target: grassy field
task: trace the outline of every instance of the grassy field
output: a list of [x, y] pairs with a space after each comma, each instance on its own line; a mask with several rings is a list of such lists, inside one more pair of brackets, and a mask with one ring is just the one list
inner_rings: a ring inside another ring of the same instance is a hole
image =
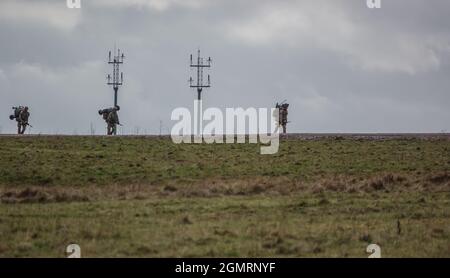
[[450, 138], [370, 140], [334, 137], [314, 140], [283, 139], [278, 155], [260, 156], [258, 144], [204, 145], [175, 145], [168, 138], [146, 137], [0, 137], [0, 257], [65, 257], [65, 247], [72, 242], [80, 245], [84, 257], [367, 257], [365, 250], [369, 243], [380, 244], [383, 257], [450, 257]]

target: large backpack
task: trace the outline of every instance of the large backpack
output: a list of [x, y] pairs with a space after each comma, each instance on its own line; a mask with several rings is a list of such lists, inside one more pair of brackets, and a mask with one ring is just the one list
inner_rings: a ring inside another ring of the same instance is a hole
[[9, 116], [11, 117], [10, 118], [11, 120], [18, 119], [21, 112], [24, 108], [23, 106], [18, 106], [20, 107], [13, 107], [14, 111], [14, 114]]
[[99, 114], [102, 115], [103, 119], [106, 121], [108, 118], [108, 116], [113, 109], [112, 108], [109, 108], [105, 109], [99, 110]]
[[110, 112], [104, 111], [107, 109], [105, 109], [102, 114], [103, 119], [106, 121], [108, 117], [109, 113]]
[[18, 107], [16, 107], [14, 111], [14, 114], [15, 118], [18, 118], [24, 107], [20, 106]]

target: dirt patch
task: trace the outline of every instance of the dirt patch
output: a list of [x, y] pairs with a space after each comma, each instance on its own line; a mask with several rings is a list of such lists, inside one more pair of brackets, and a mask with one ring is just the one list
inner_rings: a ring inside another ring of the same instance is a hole
[[448, 173], [440, 173], [438, 174], [437, 174], [430, 176], [428, 180], [433, 183], [436, 184], [441, 184], [445, 183], [450, 182], [450, 174]]
[[[448, 190], [449, 183], [443, 182], [434, 186], [429, 186], [429, 180], [426, 176], [422, 175], [387, 173], [379, 173], [381, 174], [366, 177], [341, 175], [325, 177], [310, 181], [299, 179], [284, 177], [255, 177], [250, 179], [240, 180], [219, 180], [215, 179], [176, 185], [176, 190], [169, 190], [167, 185], [160, 192], [161, 195], [168, 196], [201, 197], [236, 196], [263, 195], [271, 196], [276, 195], [289, 195], [299, 193], [315, 193], [334, 192], [357, 193], [367, 193], [379, 191], [395, 192], [398, 191], [439, 191]], [[445, 178], [440, 176], [440, 182]]]
[[369, 181], [366, 187], [367, 191], [371, 191], [370, 189], [377, 191], [384, 190], [388, 190], [393, 186], [398, 185], [402, 185], [401, 183], [406, 180], [405, 178], [400, 176], [394, 175], [389, 173], [383, 176], [377, 177], [374, 178]]
[[7, 190], [0, 195], [0, 201], [7, 204], [24, 203], [40, 203], [63, 202], [84, 202], [89, 201], [88, 196], [81, 194], [75, 194], [73, 193], [54, 190], [45, 189], [38, 187], [33, 187], [21, 190], [15, 189], [11, 190]]

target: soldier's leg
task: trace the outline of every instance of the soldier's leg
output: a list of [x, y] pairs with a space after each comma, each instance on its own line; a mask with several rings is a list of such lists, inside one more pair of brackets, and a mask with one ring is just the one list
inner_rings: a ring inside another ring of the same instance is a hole
[[111, 126], [109, 123], [107, 126], [107, 135], [111, 135]]
[[27, 125], [26, 127], [26, 125], [22, 125], [22, 133], [20, 134], [24, 134], [26, 130]]
[[283, 134], [286, 134], [286, 124], [283, 124]]
[[117, 134], [117, 126], [115, 123], [112, 128], [112, 134], [115, 135]]
[[17, 122], [17, 131], [18, 129], [17, 133], [20, 134], [21, 134], [21, 126], [20, 122]]
[[114, 135], [115, 130], [114, 129], [114, 125], [112, 124], [110, 124], [109, 129], [109, 135]]

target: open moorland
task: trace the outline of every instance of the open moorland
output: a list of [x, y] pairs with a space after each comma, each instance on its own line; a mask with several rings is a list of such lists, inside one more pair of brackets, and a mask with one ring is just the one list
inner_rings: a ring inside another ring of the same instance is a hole
[[65, 247], [73, 242], [81, 246], [82, 257], [367, 257], [366, 247], [373, 242], [381, 246], [382, 257], [450, 257], [450, 136], [442, 135], [387, 136], [293, 135], [282, 139], [278, 154], [265, 156], [259, 154], [260, 146], [253, 144], [174, 144], [168, 137], [38, 136], [0, 136], [0, 257], [65, 257]]

